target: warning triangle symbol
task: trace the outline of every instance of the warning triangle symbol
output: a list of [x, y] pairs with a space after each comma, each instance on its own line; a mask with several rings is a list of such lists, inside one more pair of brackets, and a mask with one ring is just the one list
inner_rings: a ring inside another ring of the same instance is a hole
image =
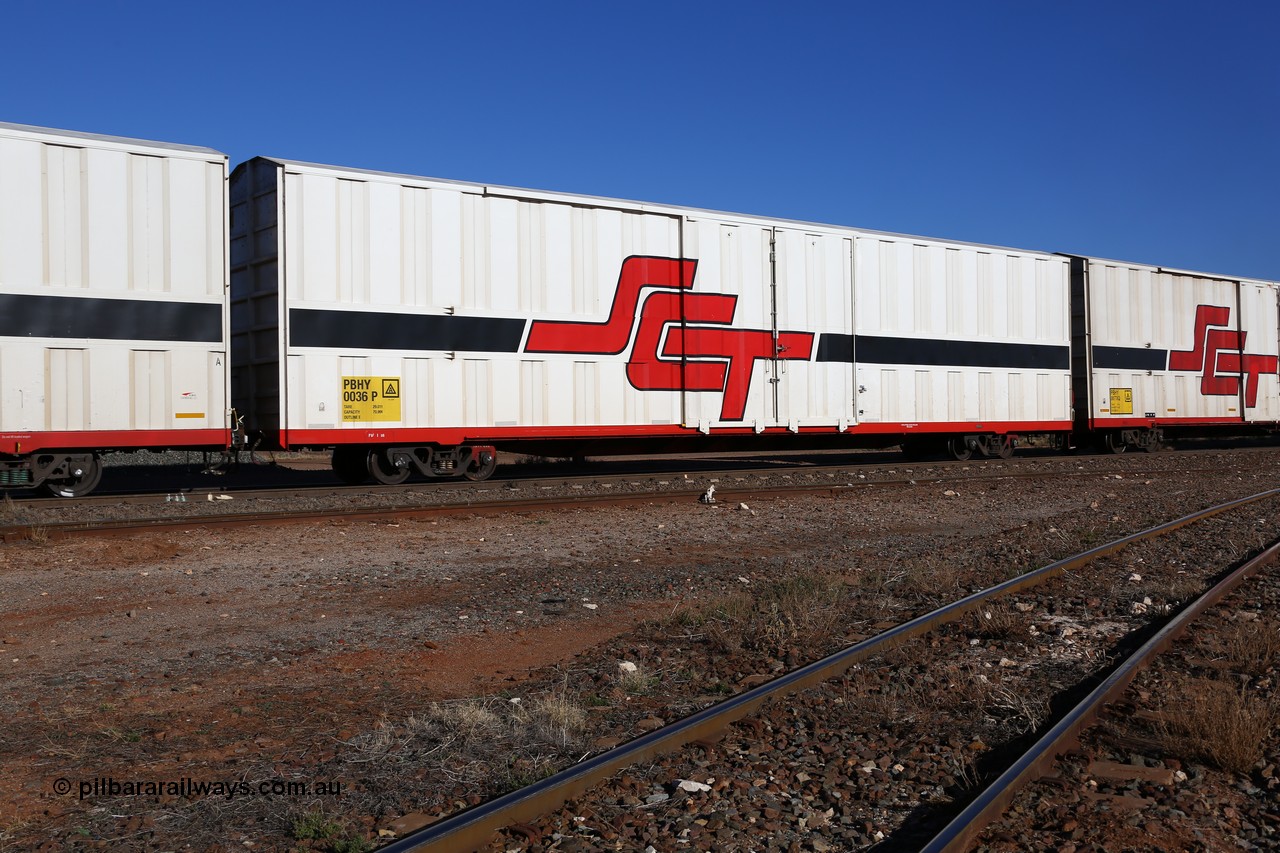
[[398, 398], [399, 396], [397, 380], [382, 380], [382, 396], [385, 398]]

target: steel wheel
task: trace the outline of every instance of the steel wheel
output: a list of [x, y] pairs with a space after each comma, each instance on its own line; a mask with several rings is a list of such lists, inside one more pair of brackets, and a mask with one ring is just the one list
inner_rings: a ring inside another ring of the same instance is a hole
[[1002, 459], [1009, 459], [1013, 457], [1014, 453], [1014, 442], [1007, 436], [995, 438], [995, 455]]
[[368, 461], [368, 452], [365, 448], [349, 445], [339, 445], [334, 448], [331, 463], [333, 471], [340, 480], [350, 485], [359, 485], [365, 483], [369, 478]]
[[946, 450], [949, 456], [954, 459], [960, 461], [964, 461], [969, 460], [972, 456], [972, 450], [964, 437], [956, 437], [946, 440]]
[[55, 497], [75, 498], [90, 494], [99, 484], [102, 477], [102, 467], [99, 457], [95, 454], [87, 456], [85, 460], [71, 465], [72, 475], [62, 479], [45, 481], [44, 488]]
[[397, 485], [406, 481], [411, 473], [411, 468], [407, 463], [403, 467], [397, 466], [387, 451], [375, 448], [368, 451], [367, 464], [368, 471], [376, 482], [383, 485]]
[[470, 480], [479, 481], [488, 479], [496, 469], [497, 463], [496, 453], [486, 450], [475, 454], [464, 472], [464, 477]]
[[1105, 434], [1103, 441], [1104, 447], [1108, 452], [1115, 454], [1119, 454], [1123, 453], [1128, 449], [1128, 445], [1121, 436], [1120, 431], [1110, 431]]

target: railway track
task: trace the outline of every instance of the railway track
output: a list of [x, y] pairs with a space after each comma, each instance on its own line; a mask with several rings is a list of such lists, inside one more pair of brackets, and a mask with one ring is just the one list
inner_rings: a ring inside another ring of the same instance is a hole
[[[866, 666], [868, 662], [927, 634], [936, 637], [970, 613], [993, 607], [995, 601], [1024, 596], [1045, 583], [1078, 583], [1085, 569], [1140, 543], [1145, 546], [1167, 535], [1186, 535], [1186, 529], [1221, 516], [1234, 517], [1280, 495], [1280, 490], [1271, 490], [1204, 510], [1099, 546], [982, 590], [892, 627], [814, 663], [803, 666], [610, 750], [590, 757], [542, 781], [447, 818], [382, 848], [388, 852], [483, 849], [502, 828], [516, 826], [516, 833], [528, 841], [548, 835], [559, 825], [563, 837], [582, 827], [569, 815], [554, 813], [566, 801], [586, 797], [593, 788], [642, 761], [671, 770], [681, 765], [679, 758], [664, 766], [659, 759], [699, 742], [706, 749], [739, 721], [766, 712], [772, 721], [752, 727], [755, 732], [781, 724], [778, 709], [797, 700], [802, 691], [812, 692]], [[1272, 545], [1184, 608], [1172, 620], [1152, 619], [1145, 610], [1133, 612], [1142, 617], [1101, 655], [1108, 656], [1140, 636], [1145, 642], [1122, 664], [1100, 670], [1092, 666], [1079, 683], [1103, 682], [1066, 712], [1036, 726], [1044, 735], [1027, 752], [1006, 750], [974, 775], [997, 779], [932, 839], [906, 833], [895, 849], [961, 850], [1013, 795], [1017, 787], [1032, 779], [1129, 680], [1136, 668], [1165, 646], [1187, 623], [1261, 565], [1273, 558], [1279, 545]], [[883, 761], [862, 766], [867, 774], [889, 772]], [[924, 825], [937, 822], [938, 814], [955, 810], [943, 804]], [[711, 790], [711, 783], [694, 782], [691, 791]], [[1008, 768], [1006, 773], [992, 770], [996, 762]], [[1152, 634], [1152, 624], [1166, 623]], [[733, 786], [715, 789], [733, 793]]]
[[[10, 522], [0, 525], [0, 540], [51, 539], [83, 535], [127, 535], [167, 528], [226, 527], [255, 524], [306, 523], [339, 518], [371, 520], [465, 513], [478, 514], [622, 505], [644, 501], [697, 499], [712, 485], [722, 502], [749, 501], [768, 495], [828, 494], [835, 497], [868, 488], [911, 485], [968, 485], [1008, 480], [1157, 476], [1170, 473], [1170, 459], [1188, 463], [1175, 466], [1176, 473], [1222, 475], [1221, 451], [1195, 451], [1177, 456], [1144, 456], [1121, 460], [1109, 455], [1064, 459], [1039, 457], [1011, 462], [902, 464], [851, 467], [845, 461], [835, 465], [810, 464], [702, 470], [693, 475], [672, 466], [672, 470], [522, 478], [484, 482], [456, 481], [371, 488], [367, 486], [330, 486], [307, 488], [259, 488], [92, 496], [76, 499], [48, 498], [8, 501]], [[1254, 454], [1275, 453], [1269, 450], [1242, 451], [1247, 461]], [[117, 517], [91, 517], [105, 511]]]

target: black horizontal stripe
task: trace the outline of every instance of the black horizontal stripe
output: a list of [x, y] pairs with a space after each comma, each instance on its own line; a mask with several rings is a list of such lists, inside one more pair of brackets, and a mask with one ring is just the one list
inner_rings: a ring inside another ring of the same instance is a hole
[[203, 342], [221, 342], [223, 338], [222, 308], [220, 304], [44, 295], [0, 294], [0, 335], [14, 337]]
[[852, 363], [854, 359], [854, 335], [832, 334], [823, 333], [819, 337], [817, 349], [816, 360], [820, 362], [831, 362]]
[[1042, 370], [1068, 370], [1070, 366], [1070, 350], [1068, 346], [995, 342], [905, 338], [861, 335], [857, 336], [824, 334], [819, 341], [817, 361], [856, 362], [863, 364], [892, 364]]
[[1168, 360], [1168, 352], [1164, 350], [1128, 347], [1094, 346], [1092, 349], [1094, 369], [1130, 370], [1141, 371], [1166, 369]]
[[289, 313], [289, 336], [291, 346], [343, 349], [385, 349], [431, 351], [517, 352], [523, 336], [526, 320], [518, 319], [308, 309], [292, 308]]

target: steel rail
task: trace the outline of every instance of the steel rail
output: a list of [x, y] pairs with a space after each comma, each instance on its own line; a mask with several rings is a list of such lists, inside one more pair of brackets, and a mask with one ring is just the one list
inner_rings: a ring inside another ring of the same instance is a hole
[[531, 820], [547, 813], [632, 764], [673, 751], [697, 740], [710, 740], [729, 725], [749, 715], [769, 701], [837, 677], [853, 665], [962, 616], [991, 599], [1031, 587], [1139, 541], [1169, 533], [1187, 525], [1260, 500], [1280, 496], [1279, 488], [1211, 507], [1147, 529], [1034, 570], [958, 600], [712, 706], [565, 769], [530, 786], [509, 793], [455, 814], [378, 849], [380, 853], [474, 850], [484, 845], [502, 828]]
[[1020, 789], [1046, 773], [1058, 756], [1078, 742], [1079, 735], [1093, 723], [1104, 705], [1119, 700], [1137, 673], [1171, 645], [1205, 609], [1218, 603], [1248, 577], [1280, 554], [1280, 539], [1265, 550], [1230, 573], [1180, 612], [1128, 658], [1114, 668], [1106, 678], [976, 798], [922, 849], [922, 853], [962, 853], [982, 830], [998, 819]]
[[[650, 492], [486, 501], [471, 501], [426, 505], [402, 505], [314, 510], [195, 515], [165, 518], [23, 524], [0, 528], [0, 541], [19, 541], [32, 538], [34, 531], [51, 540], [77, 535], [129, 535], [173, 528], [249, 526], [265, 524], [285, 524], [340, 520], [377, 521], [384, 519], [462, 514], [479, 515], [625, 505], [661, 501], [693, 500], [705, 492], [699, 489], [673, 489]], [[716, 493], [722, 497], [717, 503], [729, 503], [767, 497], [823, 494], [838, 497], [857, 487], [818, 484], [721, 490]]]

